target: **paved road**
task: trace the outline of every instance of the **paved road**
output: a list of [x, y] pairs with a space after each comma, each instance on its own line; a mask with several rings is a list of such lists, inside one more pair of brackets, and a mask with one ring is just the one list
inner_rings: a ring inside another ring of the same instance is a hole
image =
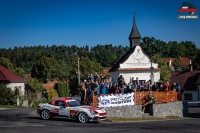
[[[91, 133], [89, 132], [96, 133], [122, 133], [120, 132], [127, 133], [133, 133], [131, 132], [138, 133], [193, 133], [200, 133], [200, 125], [199, 118], [189, 118], [178, 120], [172, 120], [154, 121], [132, 122], [120, 122], [116, 123], [112, 122], [92, 123], [83, 124], [75, 122], [75, 121], [63, 118], [55, 118], [52, 120], [44, 121], [46, 120], [42, 120], [35, 114], [36, 110], [31, 108], [25, 108], [23, 109], [0, 109], [0, 133], [40, 133], [38, 132], [47, 133], [70, 133], [68, 132], [75, 133]], [[190, 108], [190, 112], [196, 117], [200, 116], [200, 108]]]

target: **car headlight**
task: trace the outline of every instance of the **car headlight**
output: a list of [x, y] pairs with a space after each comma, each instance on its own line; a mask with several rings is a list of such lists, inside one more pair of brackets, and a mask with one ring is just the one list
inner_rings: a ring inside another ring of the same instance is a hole
[[91, 110], [90, 109], [90, 114], [94, 116], [96, 113], [95, 111]]

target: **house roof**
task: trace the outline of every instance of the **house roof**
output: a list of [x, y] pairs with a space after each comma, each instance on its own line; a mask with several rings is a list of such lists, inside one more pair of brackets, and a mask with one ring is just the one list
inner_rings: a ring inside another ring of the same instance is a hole
[[196, 85], [200, 85], [200, 75], [196, 82]]
[[[180, 60], [183, 66], [189, 66], [187, 65], [191, 64], [191, 61], [190, 63], [191, 59], [187, 57], [181, 57]], [[169, 62], [171, 59], [171, 63], [173, 67], [173, 64], [176, 58], [162, 58], [164, 61]]]
[[104, 67], [104, 74], [106, 77], [110, 77], [109, 69], [110, 71], [111, 67]]
[[7, 81], [13, 83], [23, 83], [24, 81], [24, 79], [17, 75], [12, 72], [6, 68], [4, 66], [0, 65], [0, 80], [3, 81]]
[[200, 76], [200, 71], [194, 71], [190, 72], [186, 71], [181, 71], [183, 72], [172, 72], [171, 75], [171, 79], [170, 84], [173, 84], [175, 82], [179, 82], [180, 86], [186, 90], [190, 90], [192, 91], [197, 90], [197, 88], [196, 84]]
[[120, 69], [118, 68], [122, 69], [118, 66], [120, 66], [120, 64], [124, 63], [130, 56], [133, 52], [134, 53], [136, 46], [137, 46], [141, 47], [141, 49], [145, 56], [146, 55], [150, 60], [150, 58], [142, 48], [140, 45], [135, 45], [135, 46], [127, 51], [117, 62], [109, 71], [110, 72], [112, 72], [118, 70]]
[[56, 82], [52, 81], [48, 81], [48, 82], [43, 84], [43, 86], [46, 90], [53, 89], [54, 85]]

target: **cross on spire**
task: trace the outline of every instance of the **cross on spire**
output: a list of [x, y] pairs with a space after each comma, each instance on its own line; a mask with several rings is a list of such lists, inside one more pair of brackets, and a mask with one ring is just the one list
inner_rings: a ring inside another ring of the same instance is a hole
[[135, 20], [136, 12], [135, 11], [133, 12], [134, 16], [134, 20]]

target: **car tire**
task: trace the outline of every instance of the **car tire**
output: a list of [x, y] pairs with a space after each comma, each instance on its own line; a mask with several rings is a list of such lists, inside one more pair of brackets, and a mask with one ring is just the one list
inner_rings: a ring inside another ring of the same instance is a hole
[[80, 112], [77, 117], [78, 122], [82, 123], [86, 123], [90, 120], [89, 119], [88, 115], [84, 112]]
[[49, 111], [45, 109], [46, 110], [42, 110], [41, 114], [41, 118], [44, 120], [48, 120], [51, 119], [51, 115]]

